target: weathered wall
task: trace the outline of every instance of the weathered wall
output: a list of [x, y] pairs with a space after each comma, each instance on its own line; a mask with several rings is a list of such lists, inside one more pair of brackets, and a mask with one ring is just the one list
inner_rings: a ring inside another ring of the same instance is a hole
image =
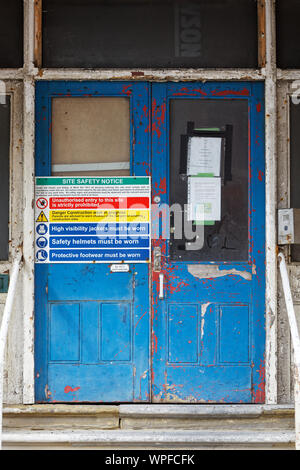
[[[278, 209], [290, 207], [290, 121], [289, 117], [290, 113], [290, 100], [294, 89], [292, 81], [278, 81], [277, 91], [278, 97], [278, 121], [277, 130], [278, 160], [277, 183]], [[293, 355], [290, 334], [290, 330], [280, 275], [278, 275], [278, 307], [277, 330], [277, 347], [278, 369], [277, 380], [278, 403], [290, 403], [294, 401], [293, 378]], [[300, 267], [299, 263], [291, 263], [288, 267], [291, 287], [298, 324], [300, 327]], [[286, 246], [279, 249], [285, 254], [287, 260], [290, 259], [290, 248]]]

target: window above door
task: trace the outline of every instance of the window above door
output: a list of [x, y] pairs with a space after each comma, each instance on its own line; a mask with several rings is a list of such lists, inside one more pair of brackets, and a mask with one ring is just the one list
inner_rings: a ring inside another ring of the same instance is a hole
[[0, 40], [1, 44], [0, 53], [0, 68], [6, 68], [23, 67], [23, 1], [18, 0], [1, 1], [0, 28]]
[[43, 0], [43, 67], [116, 68], [138, 67], [147, 68], [167, 67], [165, 68], [191, 67], [224, 68], [228, 67], [257, 68], [257, 0], [196, 0], [192, 1], [180, 0], [99, 0]]

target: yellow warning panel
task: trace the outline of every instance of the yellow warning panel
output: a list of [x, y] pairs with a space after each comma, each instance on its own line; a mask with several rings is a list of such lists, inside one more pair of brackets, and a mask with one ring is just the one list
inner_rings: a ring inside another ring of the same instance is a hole
[[108, 222], [110, 223], [115, 222], [149, 222], [149, 210], [128, 210], [124, 209], [125, 210], [64, 210], [66, 211], [60, 210], [50, 211], [50, 222], [95, 222], [93, 223]]
[[37, 219], [36, 218], [36, 222], [48, 222], [48, 220], [44, 212], [42, 211], [41, 211]]

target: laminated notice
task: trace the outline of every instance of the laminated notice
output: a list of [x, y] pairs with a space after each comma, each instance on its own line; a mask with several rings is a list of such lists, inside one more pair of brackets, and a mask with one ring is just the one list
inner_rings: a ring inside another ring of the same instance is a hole
[[221, 177], [190, 177], [188, 180], [188, 221], [221, 221]]
[[188, 148], [187, 169], [187, 175], [190, 176], [202, 174], [217, 176], [220, 176], [221, 166], [222, 138], [193, 136], [189, 138]]
[[37, 177], [35, 189], [35, 262], [40, 264], [73, 262], [80, 263], [126, 263], [149, 262], [151, 245], [150, 214], [150, 198], [151, 194], [149, 177], [66, 177]]

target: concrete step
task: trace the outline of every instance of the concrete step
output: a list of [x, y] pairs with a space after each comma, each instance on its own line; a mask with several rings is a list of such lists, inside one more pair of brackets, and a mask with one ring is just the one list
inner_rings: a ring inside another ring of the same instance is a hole
[[75, 430], [96, 429], [117, 429], [120, 427], [119, 416], [119, 406], [101, 405], [73, 405], [55, 404], [50, 405], [47, 404], [43, 405], [15, 405], [5, 406], [3, 410], [3, 429], [40, 430], [58, 430], [71, 429]]
[[162, 428], [173, 429], [185, 429], [226, 430], [230, 431], [237, 430], [257, 431], [274, 430], [282, 430], [293, 431], [295, 426], [294, 417], [294, 409], [289, 405], [276, 405], [272, 406], [268, 405], [120, 405], [119, 411], [120, 415], [120, 423], [122, 429], [158, 429]]
[[4, 448], [11, 449], [72, 449], [76, 448], [99, 449], [242, 449], [293, 449], [295, 445], [294, 410], [290, 405], [145, 405], [138, 404], [126, 405], [68, 405], [48, 405], [16, 406], [4, 406], [3, 433]]
[[3, 449], [19, 450], [74, 449], [84, 449], [135, 450], [204, 450], [208, 449], [213, 450], [293, 450], [295, 445], [295, 434], [291, 431], [233, 431], [191, 430], [161, 430], [143, 430], [135, 431], [131, 430], [83, 431], [66, 430], [62, 431], [30, 431], [12, 430], [3, 432]]
[[237, 430], [241, 429], [248, 430], [294, 430], [294, 409], [289, 405], [157, 405], [72, 405], [46, 404], [44, 405], [13, 405], [4, 407], [3, 425], [4, 429], [55, 430], [73, 429], [74, 430], [137, 429], [188, 429]]

